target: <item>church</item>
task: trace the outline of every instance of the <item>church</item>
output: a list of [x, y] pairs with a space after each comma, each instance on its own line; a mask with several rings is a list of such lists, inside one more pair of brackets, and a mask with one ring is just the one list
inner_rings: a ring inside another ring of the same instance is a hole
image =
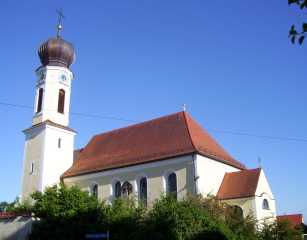
[[21, 199], [25, 199], [29, 194], [35, 190], [43, 191], [45, 186], [49, 186], [60, 181], [70, 185], [78, 184], [82, 188], [102, 199], [107, 199], [111, 205], [115, 197], [133, 197], [148, 204], [158, 198], [164, 192], [170, 191], [174, 193], [174, 197], [179, 200], [185, 197], [187, 193], [200, 194], [213, 194], [240, 210], [245, 217], [251, 210], [258, 220], [264, 217], [271, 216], [276, 217], [275, 200], [262, 168], [248, 169], [241, 163], [230, 156], [187, 112], [183, 111], [108, 132], [95, 135], [83, 149], [74, 150], [74, 136], [78, 133], [68, 127], [71, 89], [74, 75], [70, 68], [75, 60], [74, 46], [70, 43], [61, 38], [61, 25], [59, 24], [56, 38], [51, 38], [38, 46], [38, 54], [42, 65], [36, 70], [37, 79], [36, 86], [35, 102], [32, 126], [24, 130], [25, 142], [21, 188]]

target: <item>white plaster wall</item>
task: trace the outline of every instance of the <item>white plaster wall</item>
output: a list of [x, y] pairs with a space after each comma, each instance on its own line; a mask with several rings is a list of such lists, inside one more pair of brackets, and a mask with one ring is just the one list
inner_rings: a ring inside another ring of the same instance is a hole
[[[271, 216], [275, 218], [276, 216], [275, 198], [274, 197], [267, 180], [264, 173], [263, 169], [262, 168], [260, 175], [258, 185], [256, 190], [255, 207], [255, 211], [257, 214], [256, 218], [259, 220], [266, 217], [271, 217]], [[262, 203], [264, 199], [267, 199], [269, 204], [269, 209], [262, 209]]]
[[32, 231], [32, 224], [34, 220], [30, 217], [16, 217], [18, 218], [0, 219], [0, 240], [22, 240], [26, 239], [26, 235], [30, 232]]
[[119, 179], [122, 185], [125, 181], [129, 181], [133, 187], [133, 194], [138, 195], [137, 191], [138, 187], [137, 179], [139, 180], [138, 176], [146, 176], [147, 178], [148, 197], [149, 201], [154, 201], [154, 199], [160, 198], [160, 194], [165, 191], [163, 173], [169, 169], [173, 169], [177, 176], [177, 183], [178, 199], [182, 199], [188, 192], [192, 192], [194, 187], [193, 178], [194, 180], [193, 170], [192, 155], [150, 163], [133, 166], [95, 173], [73, 177], [65, 178], [64, 181], [69, 185], [78, 184], [82, 189], [87, 190], [90, 183], [93, 181], [97, 182], [99, 186], [98, 196], [102, 199], [106, 199], [111, 202], [113, 198], [112, 182], [114, 186], [114, 179]]
[[[25, 139], [24, 155], [23, 160], [23, 165], [21, 181], [21, 185], [20, 194], [23, 199], [28, 197], [29, 193], [33, 192], [34, 189], [39, 189], [41, 172], [40, 167], [41, 162], [43, 145], [45, 134], [45, 129], [43, 125], [37, 128], [27, 131]], [[34, 164], [34, 168], [32, 174], [30, 171], [32, 162]]]
[[[45, 186], [49, 186], [60, 181], [60, 175], [64, 173], [68, 168], [72, 166], [73, 161], [73, 157], [74, 137], [75, 133], [59, 128], [48, 125], [46, 125], [46, 132], [44, 142], [44, 151], [42, 155], [41, 172], [42, 172], [41, 177], [41, 181], [40, 190], [42, 190]], [[61, 148], [58, 147], [58, 141], [61, 137]]]
[[240, 170], [236, 168], [211, 159], [200, 155], [197, 155], [197, 157], [195, 161], [196, 163], [196, 173], [199, 177], [197, 181], [198, 191], [198, 193], [207, 194], [211, 193], [212, 194], [216, 195], [218, 191], [223, 179], [226, 172], [231, 172], [240, 171]]
[[[23, 170], [21, 184], [21, 195], [22, 199], [27, 198], [29, 194], [35, 190], [43, 191], [44, 187], [52, 185], [54, 183], [59, 182], [61, 174], [65, 172], [73, 163], [73, 154], [74, 136], [76, 133], [52, 126], [48, 125], [43, 125], [25, 132], [26, 136], [23, 165]], [[30, 166], [33, 161], [34, 165], [34, 171], [30, 175]], [[61, 148], [58, 147], [58, 139], [61, 138]]]

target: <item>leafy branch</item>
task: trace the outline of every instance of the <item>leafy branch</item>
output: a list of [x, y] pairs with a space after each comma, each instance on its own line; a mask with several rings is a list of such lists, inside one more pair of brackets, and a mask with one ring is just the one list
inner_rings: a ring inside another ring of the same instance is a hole
[[[300, 36], [299, 40], [298, 41], [300, 45], [302, 44], [304, 40], [307, 35], [307, 23], [303, 23], [302, 26], [302, 30], [304, 30], [300, 33], [299, 33], [294, 29], [294, 25], [292, 25], [290, 30], [289, 33], [289, 38], [291, 35], [291, 41], [294, 45], [296, 37], [296, 36]], [[288, 4], [290, 5], [294, 3], [295, 3], [300, 6], [300, 9], [307, 8], [307, 0], [288, 0]]]

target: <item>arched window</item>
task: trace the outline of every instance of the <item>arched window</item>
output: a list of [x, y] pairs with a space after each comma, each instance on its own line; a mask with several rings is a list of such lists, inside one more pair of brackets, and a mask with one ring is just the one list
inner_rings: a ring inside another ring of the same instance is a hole
[[97, 199], [98, 197], [98, 186], [97, 182], [94, 181], [90, 183], [88, 187], [90, 195], [95, 196]]
[[243, 215], [243, 211], [241, 207], [236, 205], [231, 205], [230, 207], [233, 213], [234, 213], [234, 217], [237, 218], [241, 218], [245, 217]]
[[171, 173], [168, 177], [168, 189], [170, 192], [174, 192], [174, 198], [177, 199], [177, 178], [175, 173]]
[[93, 190], [93, 197], [94, 195], [97, 199], [98, 197], [98, 185], [96, 185], [98, 184], [94, 185]]
[[109, 200], [111, 204], [114, 202], [115, 198], [120, 197], [122, 196], [121, 181], [119, 178], [115, 178], [111, 180], [110, 185], [110, 195]]
[[127, 181], [125, 182], [124, 182], [121, 188], [122, 192], [125, 197], [129, 199], [130, 198], [130, 194], [133, 192], [133, 188], [131, 183]]
[[115, 192], [114, 196], [117, 197], [121, 197], [121, 182], [119, 181], [117, 181], [115, 185]]
[[62, 89], [59, 90], [58, 105], [58, 112], [64, 114], [64, 110], [65, 98], [65, 91]]
[[147, 205], [147, 180], [144, 176], [140, 181], [140, 197], [141, 201], [145, 204], [146, 207]]
[[59, 138], [58, 141], [58, 148], [61, 148], [61, 138]]
[[43, 88], [40, 88], [38, 97], [37, 112], [37, 113], [41, 111], [42, 110], [42, 106], [43, 94]]
[[268, 211], [269, 207], [269, 204], [267, 199], [264, 199], [262, 203], [262, 207], [263, 209], [267, 209]]

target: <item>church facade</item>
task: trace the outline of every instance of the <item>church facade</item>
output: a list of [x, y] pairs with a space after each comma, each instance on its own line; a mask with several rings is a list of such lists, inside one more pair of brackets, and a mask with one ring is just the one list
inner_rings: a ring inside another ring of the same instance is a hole
[[78, 184], [82, 189], [86, 190], [102, 199], [107, 199], [111, 204], [116, 197], [130, 197], [135, 196], [139, 201], [143, 201], [148, 204], [158, 198], [163, 192], [172, 191], [176, 199], [183, 199], [187, 193], [200, 194], [213, 194], [241, 210], [244, 217], [252, 210], [257, 220], [267, 216], [275, 216], [275, 200], [262, 168], [249, 170], [244, 165], [233, 158], [185, 111], [180, 112], [123, 128], [100, 134], [94, 136], [84, 148], [74, 151], [74, 136], [78, 133], [68, 127], [71, 86], [73, 78], [73, 72], [69, 69], [75, 58], [74, 48], [72, 44], [62, 39], [60, 35], [61, 26], [59, 24], [57, 37], [48, 40], [40, 45], [38, 51], [42, 65], [36, 71], [37, 76], [35, 106], [32, 126], [24, 131], [26, 135], [21, 188], [21, 199], [25, 198], [35, 189], [43, 191], [45, 186], [61, 181], [69, 185]]

